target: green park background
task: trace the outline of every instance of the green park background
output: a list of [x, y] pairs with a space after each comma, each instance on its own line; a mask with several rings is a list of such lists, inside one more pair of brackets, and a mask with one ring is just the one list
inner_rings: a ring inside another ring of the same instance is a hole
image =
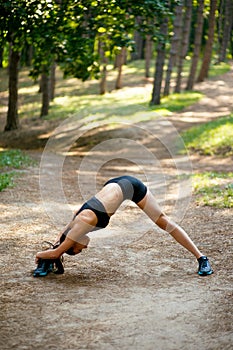
[[[0, 163], [0, 191], [14, 184], [14, 178], [20, 174], [20, 169], [34, 163], [20, 147], [14, 148], [14, 133], [23, 134], [24, 129], [30, 130], [36, 121], [42, 124], [45, 120], [52, 126], [73, 114], [78, 113], [84, 118], [91, 114], [104, 116], [105, 121], [111, 123], [115, 116], [129, 117], [131, 122], [148, 121], [154, 118], [154, 111], [168, 118], [173, 114], [201, 100], [204, 96], [194, 88], [196, 84], [228, 72], [231, 68], [233, 49], [232, 29], [233, 23], [232, 1], [119, 1], [115, 0], [103, 1], [31, 1], [19, 0], [17, 1], [2, 1], [0, 7], [1, 18], [0, 25], [1, 36], [0, 47], [0, 90], [2, 102], [0, 108], [2, 138], [6, 140], [9, 136], [9, 143], [1, 142]], [[205, 156], [230, 157], [233, 153], [233, 115], [231, 114], [206, 123], [202, 123], [182, 133], [186, 148], [190, 152]], [[193, 190], [196, 194], [200, 203], [220, 207], [233, 207], [233, 195], [232, 173], [223, 172], [205, 172], [193, 175]], [[143, 120], [138, 120], [137, 109], [143, 108]], [[222, 178], [228, 179], [227, 185], [222, 185]], [[147, 86], [146, 93], [141, 86]], [[38, 136], [35, 134], [35, 145]]]

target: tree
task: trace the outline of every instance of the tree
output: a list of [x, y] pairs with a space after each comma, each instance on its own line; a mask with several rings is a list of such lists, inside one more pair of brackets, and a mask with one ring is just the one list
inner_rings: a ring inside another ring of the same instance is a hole
[[183, 1], [180, 1], [175, 7], [175, 16], [173, 29], [173, 33], [174, 33], [171, 40], [171, 46], [169, 60], [166, 75], [164, 91], [164, 96], [165, 96], [169, 95], [170, 91], [170, 84], [171, 76], [173, 68], [176, 64], [178, 54], [179, 50], [179, 45], [181, 41], [182, 25], [182, 19]]
[[194, 85], [197, 68], [200, 53], [202, 37], [203, 28], [203, 24], [204, 16], [203, 18], [204, 4], [204, 0], [199, 0], [197, 6], [197, 17], [195, 29], [195, 33], [194, 46], [192, 60], [188, 79], [186, 87], [186, 90], [192, 90]]
[[55, 96], [55, 92], [56, 76], [56, 62], [52, 62], [51, 66], [50, 77], [50, 100], [53, 101]]
[[116, 89], [121, 89], [122, 87], [122, 69], [125, 61], [126, 53], [126, 47], [122, 47], [119, 54], [118, 55], [118, 62], [117, 66], [118, 72], [117, 78], [115, 86]]
[[185, 3], [185, 14], [184, 18], [182, 34], [181, 45], [179, 49], [179, 52], [177, 66], [177, 73], [175, 90], [173, 90], [177, 93], [180, 93], [181, 87], [182, 75], [184, 59], [185, 59], [187, 53], [189, 42], [190, 29], [191, 25], [192, 11], [192, 0], [186, 0]]
[[221, 44], [220, 49], [218, 62], [225, 62], [226, 59], [227, 49], [230, 42], [231, 35], [233, 23], [233, 1], [231, 0], [225, 0], [224, 5], [223, 27], [223, 29], [221, 37]]
[[164, 16], [161, 23], [160, 28], [161, 37], [158, 39], [157, 50], [157, 55], [155, 67], [154, 83], [153, 85], [152, 98], [150, 104], [152, 105], [156, 105], [160, 104], [161, 93], [161, 89], [163, 76], [163, 70], [165, 61], [166, 51], [165, 52], [166, 45], [166, 41], [168, 29], [168, 17]]
[[7, 120], [6, 125], [4, 130], [7, 131], [18, 129], [19, 125], [18, 112], [18, 71], [19, 67], [20, 55], [19, 51], [14, 48], [13, 44], [10, 51], [9, 72], [9, 94], [8, 105]]
[[211, 0], [210, 4], [209, 23], [208, 34], [208, 38], [205, 46], [202, 63], [200, 71], [196, 82], [200, 82], [204, 81], [204, 79], [208, 77], [208, 73], [211, 60], [212, 50], [214, 40], [215, 24], [215, 17], [217, 5], [217, 0]]
[[[131, 54], [131, 59], [134, 60], [143, 59], [144, 57], [144, 50], [143, 52], [144, 46], [144, 41], [142, 33], [139, 30], [135, 29], [134, 32], [133, 36], [134, 44], [134, 50]], [[141, 22], [142, 21], [141, 16], [136, 16], [135, 21], [135, 26], [136, 28], [140, 28]]]
[[148, 78], [150, 77], [150, 64], [152, 56], [152, 51], [153, 43], [151, 35], [147, 34], [146, 36], [145, 49], [145, 77]]
[[48, 115], [50, 103], [54, 96], [55, 86], [55, 63], [58, 53], [59, 44], [64, 37], [62, 33], [64, 22], [64, 17], [66, 6], [62, 7], [60, 2], [56, 1], [52, 2], [47, 0], [41, 1], [39, 9], [40, 16], [37, 19], [31, 33], [31, 40], [33, 41], [34, 51], [32, 62], [33, 66], [30, 73], [31, 77], [36, 79], [41, 75], [40, 91], [42, 92], [42, 102], [40, 116], [43, 117]]
[[21, 0], [17, 1], [5, 1], [0, 4], [0, 39], [1, 41], [0, 46], [3, 48], [7, 41], [10, 45], [9, 64], [9, 84], [8, 82], [9, 90], [7, 120], [5, 128], [5, 132], [19, 128], [18, 111], [18, 74], [20, 55], [20, 51], [22, 43], [26, 33], [25, 32], [26, 26], [24, 21], [27, 21], [26, 16], [25, 6], [25, 2]]
[[[1, 3], [0, 6], [0, 46], [3, 47], [7, 41], [10, 45], [9, 66], [9, 97], [8, 104], [7, 121], [5, 131], [13, 130], [19, 128], [18, 113], [18, 76], [20, 55], [23, 48], [32, 44], [32, 41], [35, 48], [39, 41], [44, 44], [44, 54], [40, 56], [37, 62], [37, 66], [45, 67], [46, 64], [49, 58], [45, 49], [47, 43], [51, 48], [50, 33], [45, 31], [43, 24], [51, 18], [51, 14], [56, 4], [52, 4], [51, 0], [9, 0]], [[57, 28], [52, 25], [54, 34]]]

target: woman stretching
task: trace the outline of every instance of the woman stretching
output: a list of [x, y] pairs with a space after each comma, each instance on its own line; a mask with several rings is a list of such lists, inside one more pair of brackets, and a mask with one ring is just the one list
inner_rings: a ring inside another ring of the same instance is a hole
[[162, 211], [149, 189], [137, 178], [130, 176], [121, 176], [116, 178], [111, 179], [105, 183], [104, 187], [93, 197], [82, 205], [82, 206], [75, 214], [71, 222], [66, 227], [64, 231], [58, 236], [53, 248], [45, 251], [37, 252], [36, 257], [37, 268], [34, 272], [35, 277], [45, 276], [52, 268], [53, 262], [57, 267], [57, 273], [63, 273], [64, 271], [60, 259], [64, 253], [71, 255], [75, 255], [81, 252], [88, 244], [90, 239], [86, 234], [94, 230], [105, 228], [108, 225], [110, 218], [116, 211], [124, 200], [129, 199], [136, 203], [138, 207], [144, 211], [152, 221], [162, 229], [168, 232], [180, 244], [194, 255], [197, 259], [199, 264], [198, 273], [201, 276], [211, 275], [213, 272], [207, 257], [203, 255], [183, 229], [166, 215]]

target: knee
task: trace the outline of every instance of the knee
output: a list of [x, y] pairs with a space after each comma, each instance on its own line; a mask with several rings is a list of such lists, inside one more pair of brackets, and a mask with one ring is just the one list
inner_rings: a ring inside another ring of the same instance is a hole
[[168, 222], [167, 217], [165, 214], [161, 214], [157, 220], [156, 223], [158, 226], [164, 230], [166, 230]]
[[156, 222], [157, 225], [164, 230], [168, 232], [172, 232], [175, 228], [176, 226], [175, 224], [166, 214], [162, 213], [159, 217], [157, 221]]

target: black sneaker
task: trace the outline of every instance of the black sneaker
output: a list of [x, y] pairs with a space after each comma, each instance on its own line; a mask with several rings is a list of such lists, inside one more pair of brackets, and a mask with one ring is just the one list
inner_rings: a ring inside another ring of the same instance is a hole
[[48, 259], [39, 259], [39, 261], [37, 267], [34, 271], [33, 276], [36, 277], [42, 277], [47, 276], [48, 273], [53, 271], [53, 261], [52, 261]]
[[57, 274], [63, 274], [64, 272], [63, 262], [63, 258], [61, 257], [55, 260], [53, 260], [55, 267], [53, 270], [54, 273]]
[[209, 275], [213, 273], [213, 270], [212, 270], [209, 262], [207, 257], [205, 256], [201, 256], [201, 257], [197, 259], [199, 263], [198, 273], [200, 276], [204, 276]]

